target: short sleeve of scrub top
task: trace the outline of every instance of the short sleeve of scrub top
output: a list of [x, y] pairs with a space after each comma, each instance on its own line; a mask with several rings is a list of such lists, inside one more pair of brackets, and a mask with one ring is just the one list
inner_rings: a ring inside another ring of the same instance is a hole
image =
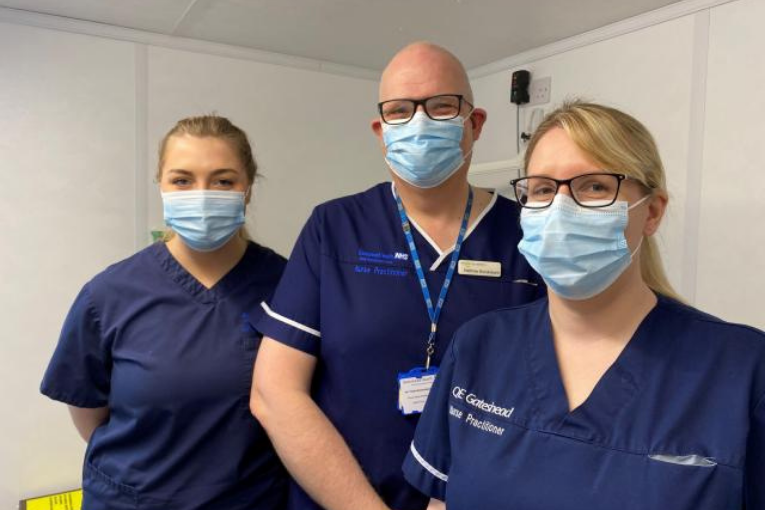
[[[264, 302], [261, 306], [272, 320], [268, 321], [269, 329], [266, 333], [283, 343], [314, 356], [318, 354], [320, 333], [320, 259], [322, 255], [321, 232], [321, 217], [316, 208], [299, 235], [276, 293], [270, 304]], [[281, 315], [277, 312], [288, 309], [289, 317]]]
[[89, 285], [85, 285], [75, 300], [67, 316], [61, 331], [61, 337], [69, 340], [58, 344], [54, 355], [54, 359], [64, 359], [68, 362], [51, 365], [41, 388], [42, 393], [54, 399], [76, 407], [95, 408], [107, 406], [110, 392], [110, 367], [111, 363], [109, 349], [102, 340], [99, 318], [92, 304]]

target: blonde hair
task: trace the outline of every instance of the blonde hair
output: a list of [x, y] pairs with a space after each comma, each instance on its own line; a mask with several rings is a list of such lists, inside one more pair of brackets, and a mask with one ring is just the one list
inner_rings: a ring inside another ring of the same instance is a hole
[[238, 157], [244, 168], [250, 184], [254, 182], [258, 168], [246, 133], [231, 122], [227, 118], [215, 115], [205, 115], [203, 116], [190, 117], [179, 120], [173, 128], [169, 130], [160, 143], [158, 165], [156, 176], [157, 181], [161, 180], [167, 146], [171, 137], [187, 135], [198, 137], [212, 137], [227, 141]]
[[[658, 190], [666, 194], [666, 183], [665, 172], [655, 140], [643, 124], [628, 114], [607, 106], [575, 100], [567, 102], [546, 116], [533, 135], [527, 147], [523, 168], [528, 169], [529, 162], [537, 143], [546, 133], [555, 128], [562, 128], [582, 152], [603, 168], [619, 172], [641, 183], [653, 192]], [[683, 301], [667, 279], [655, 240], [651, 237], [645, 237], [640, 249], [640, 269], [643, 280], [653, 291], [676, 300]]]
[[[167, 132], [160, 143], [159, 149], [158, 166], [156, 174], [157, 182], [161, 181], [163, 168], [165, 163], [165, 155], [169, 141], [174, 136], [188, 135], [202, 138], [211, 137], [227, 141], [237, 156], [244, 168], [250, 187], [254, 183], [258, 169], [249, 140], [245, 132], [235, 125], [227, 118], [212, 114], [208, 115], [190, 117], [179, 120], [172, 129]], [[169, 228], [164, 234], [163, 241], [169, 240], [174, 234]], [[250, 239], [246, 230], [243, 226], [239, 232], [240, 236], [245, 239]]]

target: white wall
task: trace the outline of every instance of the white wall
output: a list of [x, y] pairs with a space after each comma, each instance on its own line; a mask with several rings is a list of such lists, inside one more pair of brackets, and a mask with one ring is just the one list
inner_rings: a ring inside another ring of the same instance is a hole
[[697, 269], [697, 303], [701, 308], [711, 310], [731, 320], [753, 324], [765, 330], [764, 298], [765, 278], [765, 170], [763, 154], [765, 135], [765, 97], [762, 85], [765, 81], [765, 58], [761, 55], [765, 44], [765, 2], [761, 0], [742, 0], [713, 9], [710, 21], [708, 73], [704, 130], [703, 167], [691, 171], [702, 172], [698, 262]]
[[[765, 62], [757, 52], [765, 43], [761, 27], [765, 5], [761, 0], [740, 0], [658, 23], [580, 47], [572, 40], [571, 49], [538, 59], [532, 50], [525, 61], [518, 58], [511, 68], [473, 79], [476, 104], [489, 110], [488, 122], [474, 154], [477, 163], [512, 159], [516, 154], [516, 108], [508, 99], [512, 71], [523, 68], [532, 72], [532, 78], [552, 77], [552, 100], [546, 111], [568, 98], [580, 97], [622, 108], [644, 122], [656, 138], [667, 172], [671, 206], [658, 237], [668, 276], [680, 293], [704, 310], [728, 320], [765, 327], [759, 290], [765, 286], [765, 258], [753, 256], [765, 247], [765, 231], [759, 224], [765, 217], [765, 174], [761, 170], [759, 147], [764, 136], [765, 99], [757, 91], [765, 75]], [[522, 107], [524, 117], [532, 107]], [[540, 56], [556, 52], [539, 51]]]
[[65, 406], [51, 404], [36, 391], [66, 312], [82, 284], [98, 270], [132, 252], [134, 221], [134, 52], [131, 44], [0, 23], [0, 195], [0, 282], [0, 361], [0, 391], [3, 413], [0, 430], [0, 508], [14, 508], [21, 495], [77, 486], [84, 444], [71, 426]]
[[5, 412], [0, 431], [0, 508], [14, 508], [20, 498], [79, 486], [84, 445], [71, 424], [65, 407], [38, 394], [38, 387], [66, 313], [77, 292], [90, 277], [148, 242], [150, 227], [162, 226], [161, 203], [153, 178], [159, 139], [180, 117], [213, 111], [230, 117], [250, 134], [264, 178], [258, 183], [248, 221], [257, 240], [287, 255], [312, 206], [329, 198], [358, 191], [387, 178], [386, 169], [368, 122], [374, 117], [377, 85], [374, 81], [283, 66], [0, 22], [0, 196], [0, 282], [0, 339], [0, 401]]

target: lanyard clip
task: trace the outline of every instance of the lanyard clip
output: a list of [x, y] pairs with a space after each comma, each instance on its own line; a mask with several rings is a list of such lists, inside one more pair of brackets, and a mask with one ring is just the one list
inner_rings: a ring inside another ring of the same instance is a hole
[[426, 357], [425, 368], [427, 371], [430, 367], [431, 362], [431, 358], [435, 351], [435, 346], [436, 324], [433, 322], [426, 350]]

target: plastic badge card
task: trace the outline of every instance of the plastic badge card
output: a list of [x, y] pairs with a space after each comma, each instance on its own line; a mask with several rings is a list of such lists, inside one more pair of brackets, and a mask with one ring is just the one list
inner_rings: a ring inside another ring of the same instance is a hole
[[76, 490], [40, 497], [27, 499], [20, 502], [19, 509], [22, 510], [80, 510], [82, 503], [82, 490]]
[[405, 415], [421, 413], [424, 408], [428, 395], [433, 385], [438, 369], [437, 367], [432, 367], [428, 369], [422, 368], [415, 368], [407, 372], [398, 374], [399, 397], [399, 410]]

